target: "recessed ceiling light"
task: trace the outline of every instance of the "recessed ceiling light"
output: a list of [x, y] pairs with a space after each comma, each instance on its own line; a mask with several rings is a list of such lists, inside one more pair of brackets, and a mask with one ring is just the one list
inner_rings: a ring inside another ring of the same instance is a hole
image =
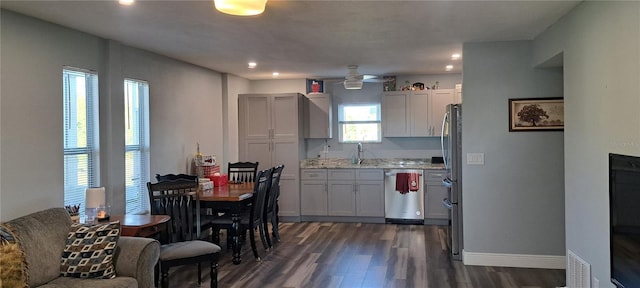
[[119, 4], [128, 6], [133, 4], [136, 1], [134, 0], [119, 0]]
[[272, 73], [273, 77], [275, 77], [279, 76], [279, 73], [278, 72], [274, 72]]
[[451, 71], [453, 69], [453, 65], [448, 65], [445, 67], [446, 71]]
[[452, 54], [451, 59], [454, 60], [458, 60], [460, 58], [460, 54], [456, 53], [454, 54]]
[[248, 68], [252, 69], [256, 67], [257, 65], [257, 63], [255, 62], [249, 62], [248, 64]]

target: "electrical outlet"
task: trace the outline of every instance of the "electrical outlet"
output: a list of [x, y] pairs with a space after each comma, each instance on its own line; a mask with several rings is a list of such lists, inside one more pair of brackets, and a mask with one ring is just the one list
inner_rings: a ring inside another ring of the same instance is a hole
[[467, 164], [470, 165], [484, 165], [484, 153], [467, 153]]

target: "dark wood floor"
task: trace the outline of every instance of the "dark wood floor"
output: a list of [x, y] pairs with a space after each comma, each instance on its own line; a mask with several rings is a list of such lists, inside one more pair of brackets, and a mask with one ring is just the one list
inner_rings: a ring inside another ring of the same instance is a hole
[[[442, 226], [341, 223], [312, 223], [281, 223], [281, 241], [270, 251], [264, 251], [258, 236], [257, 243], [263, 261], [257, 262], [253, 256], [248, 242], [243, 248], [241, 265], [232, 265], [230, 251], [223, 251], [221, 256], [218, 279], [219, 287], [350, 287], [434, 287], [438, 288], [455, 287], [559, 287], [565, 285], [565, 270], [511, 268], [476, 266], [465, 266], [459, 261], [452, 261], [447, 250], [446, 232]], [[204, 275], [202, 285], [198, 286], [195, 265], [176, 268], [170, 272], [170, 287], [208, 287], [210, 279], [209, 275]], [[222, 240], [223, 250], [226, 243]]]

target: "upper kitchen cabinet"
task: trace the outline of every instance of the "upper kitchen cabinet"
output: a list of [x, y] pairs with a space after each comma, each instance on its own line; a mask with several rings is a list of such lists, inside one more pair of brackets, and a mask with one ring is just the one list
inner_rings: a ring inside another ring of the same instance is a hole
[[461, 104], [462, 102], [462, 84], [456, 84], [455, 87], [454, 103], [457, 104]]
[[428, 112], [429, 116], [429, 136], [442, 136], [442, 125], [444, 116], [446, 112], [446, 106], [449, 104], [454, 103], [454, 89], [440, 89], [429, 91], [430, 95], [429, 100], [429, 108]]
[[399, 91], [385, 92], [382, 97], [383, 133], [383, 137], [421, 137], [440, 136], [442, 120], [447, 104], [453, 103], [454, 99], [454, 93], [453, 89], [441, 89], [437, 90]]
[[[406, 137], [410, 136], [409, 126], [410, 118], [407, 107], [410, 107], [409, 91], [395, 91], [391, 92], [384, 92], [382, 99], [382, 131], [384, 137]], [[425, 110], [427, 108], [425, 104]]]
[[332, 138], [332, 110], [331, 95], [324, 93], [310, 93], [304, 98], [304, 107], [303, 105], [304, 113], [304, 138], [321, 138], [323, 139]]
[[289, 93], [285, 94], [239, 94], [238, 128], [239, 142], [239, 161], [259, 162], [259, 170], [270, 168], [283, 163], [285, 167], [281, 175], [281, 183], [279, 203], [280, 207], [279, 214], [283, 216], [299, 216], [299, 163], [304, 153], [302, 137], [302, 95], [297, 93]]

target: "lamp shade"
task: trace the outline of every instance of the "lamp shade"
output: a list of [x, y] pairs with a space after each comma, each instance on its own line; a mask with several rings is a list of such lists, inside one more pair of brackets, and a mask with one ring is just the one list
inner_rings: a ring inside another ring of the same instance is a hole
[[256, 15], [260, 14], [264, 12], [267, 0], [214, 0], [214, 4], [217, 10], [223, 13], [232, 15], [241, 16], [249, 16]]
[[103, 187], [94, 187], [90, 188], [86, 189], [85, 207], [88, 208], [97, 208], [101, 206], [105, 206], [105, 188]]

